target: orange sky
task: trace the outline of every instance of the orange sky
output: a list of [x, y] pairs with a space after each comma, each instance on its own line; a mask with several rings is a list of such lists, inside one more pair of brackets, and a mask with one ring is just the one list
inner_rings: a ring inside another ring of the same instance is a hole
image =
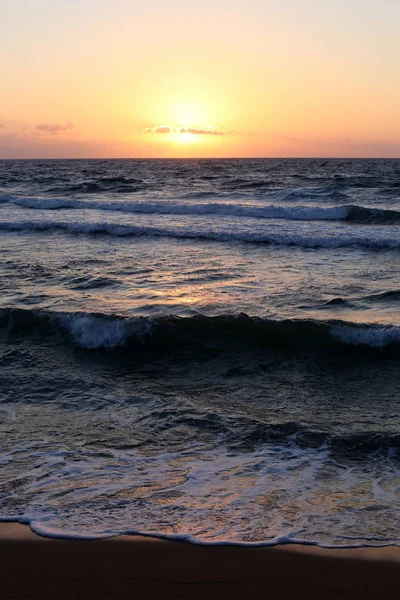
[[85, 0], [2, 0], [0, 7], [1, 70], [0, 95], [0, 158], [25, 157], [78, 157], [357, 156], [400, 156], [400, 81], [398, 61], [400, 54], [400, 3], [389, 0], [245, 0], [186, 1], [182, 0]]

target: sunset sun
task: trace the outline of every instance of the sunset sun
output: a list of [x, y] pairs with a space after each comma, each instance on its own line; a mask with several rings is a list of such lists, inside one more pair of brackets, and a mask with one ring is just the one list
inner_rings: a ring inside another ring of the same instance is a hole
[[176, 141], [181, 144], [191, 144], [199, 141], [199, 137], [191, 133], [185, 132], [180, 132], [176, 134], [175, 141]]

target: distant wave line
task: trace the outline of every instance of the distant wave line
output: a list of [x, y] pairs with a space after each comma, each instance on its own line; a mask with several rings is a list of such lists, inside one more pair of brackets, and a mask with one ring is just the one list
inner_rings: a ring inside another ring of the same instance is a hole
[[128, 225], [106, 222], [35, 221], [0, 221], [0, 231], [35, 233], [40, 232], [63, 231], [70, 234], [101, 235], [108, 235], [120, 237], [144, 237], [169, 238], [204, 241], [245, 243], [270, 245], [291, 246], [307, 248], [326, 248], [357, 247], [372, 250], [400, 249], [400, 236], [372, 238], [362, 234], [354, 235], [339, 234], [323, 236], [317, 232], [313, 235], [305, 235], [293, 233], [270, 233], [246, 231], [215, 231], [207, 229], [190, 229], [182, 227], [160, 227]]
[[177, 203], [165, 201], [151, 202], [109, 202], [89, 201], [74, 199], [60, 199], [28, 197], [21, 197], [10, 195], [0, 195], [0, 202], [9, 203], [30, 209], [55, 211], [64, 209], [83, 210], [93, 210], [142, 214], [200, 215], [217, 215], [235, 217], [243, 217], [261, 219], [282, 219], [312, 221], [317, 220], [340, 220], [367, 223], [384, 223], [393, 224], [400, 221], [400, 211], [366, 207], [355, 205], [343, 205], [336, 207], [294, 206], [289, 207], [272, 204], [264, 206], [258, 206], [247, 204], [223, 203], [212, 202], [204, 203]]

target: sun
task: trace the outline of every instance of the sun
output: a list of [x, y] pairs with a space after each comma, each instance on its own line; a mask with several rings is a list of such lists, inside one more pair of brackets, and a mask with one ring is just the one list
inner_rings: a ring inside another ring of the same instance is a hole
[[220, 125], [216, 126], [211, 124], [217, 122], [215, 107], [210, 106], [210, 99], [201, 97], [197, 99], [188, 97], [179, 99], [175, 97], [167, 98], [164, 105], [157, 107], [157, 111], [158, 115], [157, 120], [153, 117], [143, 133], [157, 134], [153, 137], [157, 139], [157, 143], [183, 147], [195, 146], [210, 146], [212, 141], [217, 141], [219, 136], [226, 133], [225, 129], [220, 129]]
[[194, 143], [198, 141], [198, 136], [188, 132], [181, 132], [176, 134], [176, 141], [181, 144], [190, 144]]

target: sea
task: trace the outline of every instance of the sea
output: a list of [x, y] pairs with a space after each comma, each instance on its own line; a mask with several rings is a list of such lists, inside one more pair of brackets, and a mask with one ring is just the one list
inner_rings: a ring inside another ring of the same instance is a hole
[[136, 533], [208, 544], [274, 545], [294, 542], [329, 547], [400, 545], [400, 160], [251, 159], [199, 160], [16, 160], [0, 161], [0, 520], [24, 522], [40, 535], [69, 538], [97, 538]]

